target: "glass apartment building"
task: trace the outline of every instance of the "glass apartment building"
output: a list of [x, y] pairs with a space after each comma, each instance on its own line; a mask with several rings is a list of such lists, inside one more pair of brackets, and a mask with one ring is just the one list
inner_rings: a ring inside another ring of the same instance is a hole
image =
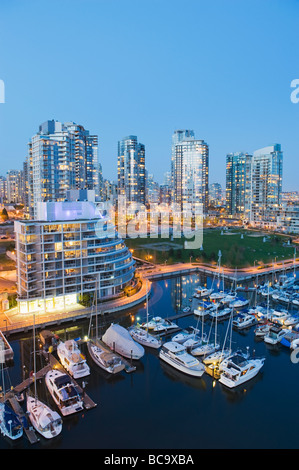
[[238, 153], [231, 153], [226, 156], [226, 208], [229, 215], [248, 217], [250, 209], [251, 185], [251, 171], [252, 155], [240, 152]]
[[177, 129], [179, 130], [175, 130], [172, 136], [171, 159], [171, 170], [170, 174], [171, 182], [170, 180], [171, 188], [171, 196], [173, 201], [175, 200], [174, 193], [175, 195], [176, 181], [176, 145], [184, 140], [189, 138], [194, 139], [195, 135], [193, 130], [185, 129]]
[[98, 143], [97, 136], [89, 134], [89, 131], [85, 130], [83, 126], [70, 122], [63, 123], [53, 120], [40, 124], [38, 133], [34, 135], [28, 145], [29, 149], [26, 164], [27, 185], [28, 191], [27, 204], [30, 215], [34, 218], [37, 208], [37, 202], [54, 201], [62, 201], [66, 198], [66, 194], [69, 189], [91, 189], [95, 190], [97, 196], [99, 191]]
[[135, 263], [130, 252], [122, 239], [118, 235], [105, 212], [99, 210], [93, 201], [80, 200], [59, 202], [39, 202], [37, 206], [37, 217], [35, 221], [15, 221], [18, 307], [20, 312], [25, 313], [44, 311], [49, 312], [74, 306], [84, 294], [93, 295], [97, 289], [99, 301], [116, 297], [122, 294], [124, 288], [130, 284], [134, 276], [135, 268]]
[[127, 202], [133, 202], [142, 204], [146, 203], [145, 163], [145, 146], [137, 141], [137, 136], [130, 135], [118, 142], [118, 195], [124, 196]]
[[174, 165], [175, 169], [174, 182], [174, 202], [178, 204], [182, 210], [185, 204], [190, 204], [193, 212], [197, 208], [202, 207], [203, 212], [206, 213], [208, 208], [209, 188], [209, 146], [202, 140], [195, 140], [192, 136], [180, 142], [175, 145], [175, 160]]
[[283, 160], [283, 154], [280, 143], [257, 150], [253, 153], [251, 169], [251, 187], [250, 210], [250, 221], [253, 223], [268, 223], [275, 222], [282, 203], [282, 182]]

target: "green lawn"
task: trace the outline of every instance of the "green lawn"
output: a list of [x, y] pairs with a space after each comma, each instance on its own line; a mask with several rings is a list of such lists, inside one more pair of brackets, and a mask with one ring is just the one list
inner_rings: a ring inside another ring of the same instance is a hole
[[[126, 239], [126, 243], [129, 248], [134, 250], [133, 255], [139, 258], [148, 260], [158, 264], [164, 263], [171, 264], [177, 262], [190, 262], [190, 256], [192, 262], [217, 263], [219, 249], [222, 253], [221, 262], [222, 266], [237, 268], [269, 264], [273, 261], [281, 261], [285, 259], [293, 258], [295, 249], [290, 246], [283, 246], [287, 243], [288, 238], [284, 236], [270, 234], [266, 235], [267, 241], [263, 242], [264, 234], [240, 229], [232, 229], [226, 232], [221, 235], [221, 230], [205, 229], [203, 235], [203, 250], [197, 249], [190, 250], [184, 248], [184, 239], [174, 238], [172, 242], [168, 239], [163, 238], [156, 239], [148, 238]], [[175, 246], [172, 248], [166, 245], [163, 251], [150, 246], [156, 243], [173, 243], [175, 245], [180, 245], [180, 250]], [[240, 237], [243, 233], [243, 239]]]

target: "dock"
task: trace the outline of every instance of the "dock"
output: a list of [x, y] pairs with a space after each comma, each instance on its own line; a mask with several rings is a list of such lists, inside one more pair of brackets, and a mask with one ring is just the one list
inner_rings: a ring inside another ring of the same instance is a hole
[[36, 433], [34, 429], [30, 424], [25, 412], [23, 410], [19, 403], [16, 399], [13, 393], [10, 393], [6, 395], [9, 402], [12, 408], [17, 415], [21, 422], [28, 421], [28, 427], [23, 426], [23, 429], [30, 443], [30, 444], [34, 444], [38, 442], [39, 442], [40, 439], [38, 438]]

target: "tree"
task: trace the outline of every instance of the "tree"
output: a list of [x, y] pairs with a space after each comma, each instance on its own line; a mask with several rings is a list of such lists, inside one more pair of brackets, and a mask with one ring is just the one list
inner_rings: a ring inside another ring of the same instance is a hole
[[7, 221], [9, 218], [6, 208], [3, 208], [2, 212], [1, 213], [1, 217], [3, 221]]

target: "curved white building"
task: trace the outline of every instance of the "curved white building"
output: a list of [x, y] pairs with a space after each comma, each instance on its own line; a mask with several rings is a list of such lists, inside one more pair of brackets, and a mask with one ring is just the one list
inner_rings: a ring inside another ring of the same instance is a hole
[[18, 307], [20, 312], [27, 313], [40, 310], [45, 311], [51, 311], [67, 308], [78, 303], [85, 293], [93, 295], [97, 288], [99, 301], [104, 300], [121, 295], [125, 287], [130, 284], [134, 276], [135, 268], [135, 263], [129, 250], [122, 239], [118, 237], [114, 227], [105, 213], [98, 210], [95, 202], [84, 200], [85, 201], [43, 202], [38, 204], [37, 220], [19, 221], [15, 222], [17, 265], [17, 279]]

